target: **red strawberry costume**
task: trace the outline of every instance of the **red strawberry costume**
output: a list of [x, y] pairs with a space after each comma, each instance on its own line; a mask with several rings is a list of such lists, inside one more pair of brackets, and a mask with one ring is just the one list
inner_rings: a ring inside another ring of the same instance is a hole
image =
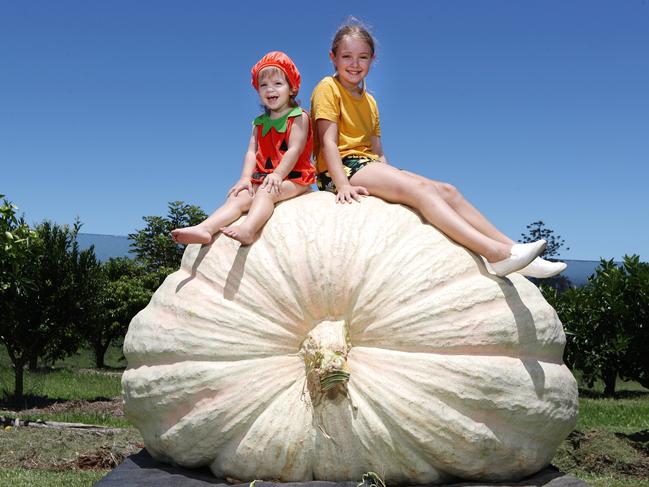
[[[306, 112], [299, 107], [295, 107], [282, 117], [273, 120], [266, 114], [257, 117], [252, 123], [256, 126], [257, 136], [256, 169], [252, 176], [251, 181], [260, 185], [266, 175], [272, 173], [279, 164], [288, 148], [288, 142], [294, 120]], [[309, 126], [307, 138], [304, 148], [294, 166], [285, 179], [303, 185], [311, 185], [315, 180], [315, 170], [311, 162], [311, 155], [313, 143], [313, 133], [309, 120]]]

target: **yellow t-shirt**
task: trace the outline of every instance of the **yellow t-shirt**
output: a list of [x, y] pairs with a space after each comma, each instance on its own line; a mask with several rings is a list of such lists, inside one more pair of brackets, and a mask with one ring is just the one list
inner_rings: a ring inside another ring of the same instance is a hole
[[364, 156], [378, 158], [378, 154], [372, 153], [371, 136], [380, 136], [379, 111], [376, 102], [370, 94], [364, 91], [360, 98], [355, 98], [333, 77], [327, 77], [320, 81], [314, 90], [311, 99], [311, 116], [313, 121], [314, 135], [314, 154], [316, 161], [316, 169], [318, 173], [326, 171], [327, 167], [321, 149], [317, 132], [317, 119], [323, 119], [338, 123], [338, 147], [341, 158], [352, 155]]

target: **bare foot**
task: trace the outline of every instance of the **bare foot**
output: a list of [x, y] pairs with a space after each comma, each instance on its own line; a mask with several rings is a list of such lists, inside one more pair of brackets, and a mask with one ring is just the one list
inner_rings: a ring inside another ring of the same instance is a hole
[[256, 241], [259, 237], [259, 232], [256, 233], [246, 229], [242, 226], [229, 226], [223, 227], [220, 230], [223, 234], [229, 237], [238, 241], [243, 245], [250, 245]]
[[182, 244], [206, 244], [210, 243], [212, 239], [212, 235], [210, 232], [199, 226], [192, 226], [184, 228], [176, 229], [171, 232], [172, 238], [175, 242]]

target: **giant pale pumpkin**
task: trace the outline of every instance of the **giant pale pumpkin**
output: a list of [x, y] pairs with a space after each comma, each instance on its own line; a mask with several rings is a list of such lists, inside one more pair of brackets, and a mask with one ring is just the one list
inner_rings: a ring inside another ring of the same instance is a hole
[[148, 450], [156, 458], [184, 466], [209, 465], [216, 476], [242, 479], [278, 479], [284, 481], [359, 479], [364, 472], [376, 471], [390, 483], [431, 483], [453, 479], [515, 479], [533, 473], [549, 463], [557, 446], [574, 427], [577, 414], [577, 388], [573, 376], [561, 361], [565, 338], [560, 321], [534, 285], [516, 273], [504, 279], [489, 275], [478, 257], [456, 244], [405, 207], [366, 197], [360, 204], [336, 205], [330, 193], [313, 193], [278, 205], [260, 240], [248, 248], [220, 235], [211, 246], [188, 246], [180, 270], [167, 278], [147, 307], [132, 320], [123, 348], [129, 364], [123, 379], [126, 414], [139, 427]]

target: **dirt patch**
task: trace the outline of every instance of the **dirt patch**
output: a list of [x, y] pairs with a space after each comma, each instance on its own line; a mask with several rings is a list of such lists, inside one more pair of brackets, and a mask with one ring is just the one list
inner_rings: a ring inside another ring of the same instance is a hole
[[50, 430], [28, 427], [18, 427], [0, 431], [0, 468], [33, 468], [59, 470], [74, 468], [79, 469], [104, 470], [115, 468], [125, 457], [138, 451], [143, 447], [142, 439], [137, 429], [127, 428], [121, 430], [104, 432], [69, 430]]
[[85, 470], [111, 470], [119, 465], [127, 455], [123, 449], [115, 448], [107, 446], [103, 446], [93, 451], [89, 451], [79, 454], [75, 460], [71, 462], [68, 467]]
[[561, 470], [574, 473], [578, 476], [583, 472], [587, 472], [615, 477], [634, 477], [642, 479], [649, 479], [649, 450], [646, 446], [647, 435], [643, 431], [629, 435], [597, 430], [584, 431], [573, 431], [559, 448], [552, 463]]

